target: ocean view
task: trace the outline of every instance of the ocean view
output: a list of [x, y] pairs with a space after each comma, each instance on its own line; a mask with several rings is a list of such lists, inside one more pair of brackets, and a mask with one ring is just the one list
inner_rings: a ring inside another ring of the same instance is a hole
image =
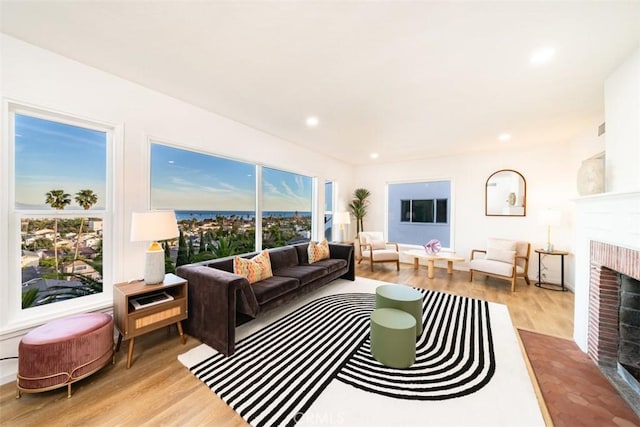
[[[190, 211], [182, 210], [176, 210], [175, 212], [177, 221], [196, 219], [198, 221], [202, 221], [208, 219], [214, 219], [218, 216], [223, 216], [228, 219], [233, 216], [244, 219], [254, 219], [255, 215], [255, 211], [229, 211], [225, 210], [213, 211], [189, 210]], [[263, 217], [275, 217], [286, 218], [295, 216], [296, 211], [263, 211]], [[311, 217], [311, 211], [298, 211], [297, 214], [302, 217]]]

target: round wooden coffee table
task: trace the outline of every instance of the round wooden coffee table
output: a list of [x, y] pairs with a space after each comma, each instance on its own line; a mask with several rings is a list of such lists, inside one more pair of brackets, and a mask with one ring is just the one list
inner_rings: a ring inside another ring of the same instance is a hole
[[414, 268], [419, 269], [419, 260], [423, 259], [427, 261], [428, 273], [428, 278], [434, 278], [434, 262], [440, 260], [447, 260], [447, 270], [448, 274], [452, 274], [453, 270], [453, 263], [457, 261], [460, 262], [466, 261], [464, 257], [457, 256], [455, 253], [447, 252], [441, 252], [434, 254], [428, 254], [423, 250], [415, 249], [404, 252], [405, 254], [414, 258]]

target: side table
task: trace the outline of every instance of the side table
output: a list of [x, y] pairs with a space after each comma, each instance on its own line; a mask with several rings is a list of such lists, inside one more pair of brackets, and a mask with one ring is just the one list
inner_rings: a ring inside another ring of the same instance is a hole
[[[553, 290], [566, 291], [564, 283], [564, 257], [570, 253], [566, 251], [561, 251], [553, 250], [549, 251], [542, 249], [535, 249], [535, 251], [538, 255], [538, 280], [535, 286], [543, 288]], [[542, 269], [542, 255], [560, 256], [561, 266], [561, 282], [560, 284], [545, 282], [542, 281], [542, 277], [541, 273]]]
[[[123, 338], [129, 340], [127, 363], [127, 370], [131, 366], [134, 347], [135, 337], [140, 336], [163, 327], [176, 324], [182, 344], [186, 343], [181, 321], [187, 318], [187, 294], [188, 290], [187, 281], [173, 274], [167, 274], [161, 284], [148, 285], [142, 280], [129, 283], [125, 282], [114, 285], [114, 311], [115, 325], [119, 333], [115, 351], [118, 352]], [[164, 293], [170, 296], [164, 301], [150, 303], [137, 308], [133, 303], [145, 297], [150, 297]]]

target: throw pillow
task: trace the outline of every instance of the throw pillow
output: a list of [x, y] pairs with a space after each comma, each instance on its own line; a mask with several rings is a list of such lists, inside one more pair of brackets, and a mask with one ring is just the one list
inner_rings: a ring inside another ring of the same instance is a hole
[[233, 265], [234, 273], [246, 277], [250, 284], [266, 279], [273, 276], [270, 260], [269, 253], [267, 250], [263, 250], [261, 253], [250, 259], [242, 258], [238, 256], [234, 256]]
[[511, 251], [512, 250], [516, 251], [516, 246], [517, 242], [512, 240], [491, 238], [487, 242], [487, 248], [492, 248]]
[[324, 259], [328, 259], [330, 256], [328, 241], [326, 239], [318, 243], [311, 241], [309, 242], [308, 251], [308, 258], [309, 264], [311, 264]]
[[497, 248], [488, 248], [486, 254], [485, 259], [499, 261], [509, 263], [513, 263], [515, 256], [515, 250], [508, 250]]
[[375, 250], [382, 250], [386, 249], [386, 242], [383, 240], [372, 240], [371, 243], [372, 249]]

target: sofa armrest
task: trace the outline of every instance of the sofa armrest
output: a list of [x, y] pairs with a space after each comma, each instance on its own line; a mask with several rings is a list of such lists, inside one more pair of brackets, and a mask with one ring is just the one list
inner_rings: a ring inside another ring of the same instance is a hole
[[178, 267], [176, 274], [188, 281], [188, 317], [185, 323], [186, 332], [227, 356], [233, 354], [235, 348], [236, 304], [238, 300], [253, 317], [259, 313], [259, 307], [253, 291], [245, 277], [206, 266], [196, 265], [186, 265]]
[[348, 265], [348, 270], [341, 278], [353, 281], [355, 280], [354, 252], [354, 248], [352, 244], [345, 244], [329, 243], [330, 258], [339, 259], [343, 259], [347, 261]]

